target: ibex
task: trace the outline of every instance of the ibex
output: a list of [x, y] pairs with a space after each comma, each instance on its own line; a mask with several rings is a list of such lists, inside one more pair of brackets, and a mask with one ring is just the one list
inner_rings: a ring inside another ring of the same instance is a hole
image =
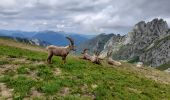
[[47, 47], [48, 52], [48, 56], [47, 61], [49, 63], [51, 63], [51, 58], [52, 60], [53, 55], [62, 57], [62, 59], [64, 62], [65, 64], [66, 62], [66, 58], [69, 53], [71, 50], [75, 51], [75, 48], [73, 39], [69, 38], [71, 37], [66, 37], [70, 42], [70, 44], [64, 47], [51, 45]]
[[107, 62], [108, 64], [113, 65], [120, 66], [121, 64], [121, 63], [112, 59], [112, 51], [109, 50], [107, 53]]
[[90, 49], [84, 49], [82, 53], [80, 54], [84, 54], [83, 55], [82, 59], [89, 60], [91, 59], [91, 55], [88, 54], [87, 51], [88, 50]]
[[99, 56], [99, 52], [95, 51], [94, 52], [93, 56], [89, 55], [87, 52], [87, 50], [90, 50], [88, 49], [84, 49], [82, 53], [83, 54], [83, 58], [82, 59], [88, 60], [92, 62], [93, 63], [97, 64], [101, 64], [100, 60], [98, 56]]

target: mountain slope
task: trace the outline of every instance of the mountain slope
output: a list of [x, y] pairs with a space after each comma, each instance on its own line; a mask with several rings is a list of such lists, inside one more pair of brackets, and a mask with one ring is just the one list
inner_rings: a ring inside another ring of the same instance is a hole
[[27, 44], [30, 44], [40, 46], [46, 47], [46, 46], [50, 45], [50, 43], [36, 39], [34, 39], [22, 38], [16, 37], [2, 36], [0, 36], [1, 39], [4, 39], [13, 40]]
[[116, 42], [115, 44], [116, 39], [110, 39], [106, 45], [105, 43], [105, 47], [103, 51], [101, 52], [103, 53], [102, 56], [105, 56], [106, 53], [107, 55], [109, 43], [110, 44], [112, 44], [112, 50], [114, 51], [113, 56], [114, 59], [120, 59], [138, 61], [136, 62], [140, 61], [146, 64], [151, 66], [156, 67], [160, 66], [160, 65], [168, 63], [170, 60], [170, 47], [169, 49], [170, 43], [169, 38], [166, 38], [170, 36], [170, 30], [168, 26], [167, 22], [162, 19], [154, 19], [150, 22], [144, 23], [146, 22], [142, 21], [136, 24], [132, 30], [132, 31], [127, 34], [124, 39], [120, 39], [120, 42]]
[[[151, 68], [144, 67], [140, 68], [135, 67], [135, 65], [122, 62], [122, 66], [118, 67], [114, 66], [110, 66], [103, 61], [103, 65], [96, 65], [72, 55], [69, 55], [66, 64], [62, 64], [61, 60], [57, 57], [53, 57], [53, 64], [49, 65], [45, 63], [46, 58], [47, 54], [45, 49], [33, 46], [27, 45], [10, 40], [5, 41], [0, 39], [0, 73], [0, 89], [1, 87], [0, 95], [0, 99], [36, 99], [68, 99], [89, 100], [96, 99], [98, 100], [103, 99], [107, 99], [111, 100], [116, 99], [150, 99], [154, 100], [161, 99], [170, 99], [170, 75], [155, 69]], [[9, 45], [9, 43], [13, 43], [13, 45]]]
[[90, 39], [84, 42], [79, 44], [77, 47], [77, 51], [79, 51], [79, 52], [83, 50], [85, 48], [90, 49], [93, 53], [93, 50], [97, 50], [96, 49], [99, 51], [103, 50], [104, 46], [107, 41], [108, 40], [113, 36], [115, 35], [113, 34], [101, 34], [97, 36], [92, 38], [93, 39]]

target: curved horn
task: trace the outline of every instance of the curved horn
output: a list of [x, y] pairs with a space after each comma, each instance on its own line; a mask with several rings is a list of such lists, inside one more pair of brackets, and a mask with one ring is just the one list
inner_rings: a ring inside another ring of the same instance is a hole
[[82, 53], [83, 54], [88, 50], [90, 49], [84, 49]]
[[74, 42], [72, 38], [68, 37], [65, 37], [70, 41], [71, 45], [74, 45]]
[[97, 51], [97, 56], [99, 56], [101, 51]]

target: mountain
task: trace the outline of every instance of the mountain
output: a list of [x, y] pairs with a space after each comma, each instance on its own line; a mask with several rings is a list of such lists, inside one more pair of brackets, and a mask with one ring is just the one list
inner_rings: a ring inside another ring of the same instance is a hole
[[68, 35], [74, 39], [75, 40], [75, 44], [78, 45], [90, 39], [91, 37], [87, 35], [73, 34], [69, 35], [68, 33]]
[[108, 51], [109, 44], [112, 44], [113, 56], [114, 59], [119, 59], [135, 61], [140, 61], [148, 65], [155, 67], [165, 64], [170, 62], [170, 30], [168, 26], [167, 22], [162, 19], [154, 19], [150, 22], [147, 22], [147, 23], [143, 21], [140, 22], [135, 25], [131, 32], [130, 32], [125, 36], [120, 38], [112, 38], [105, 44], [104, 49], [102, 52], [101, 56], [104, 57]]
[[100, 51], [104, 49], [104, 46], [107, 41], [113, 36], [115, 35], [113, 34], [103, 34], [105, 33], [95, 36], [97, 37], [93, 37], [93, 38], [88, 40], [84, 42], [79, 44], [77, 47], [78, 54], [80, 52], [85, 48], [87, 48], [91, 50], [91, 51], [96, 50]]
[[30, 38], [34, 36], [34, 35], [38, 33], [33, 31], [33, 32], [20, 31], [16, 30], [0, 30], [0, 36], [8, 36], [12, 37], [25, 38]]
[[36, 39], [37, 39], [48, 42], [54, 45], [64, 45], [68, 44], [68, 41], [66, 40], [64, 34], [66, 33], [61, 32], [47, 31], [41, 31], [43, 32], [39, 32], [31, 38]]
[[93, 37], [93, 35], [87, 35], [72, 33], [59, 32], [51, 31], [40, 31], [36, 32], [32, 31], [33, 32], [20, 31], [4, 30], [0, 30], [0, 36], [7, 36], [15, 38], [33, 39], [34, 40], [36, 39], [42, 41], [50, 43], [50, 44], [62, 46], [67, 45], [69, 43], [67, 39], [64, 37], [68, 36], [72, 37], [74, 39], [75, 43], [75, 45], [77, 45], [88, 40], [89, 39]]
[[46, 46], [50, 45], [50, 43], [36, 39], [30, 39], [24, 38], [14, 37], [4, 36], [0, 36], [1, 39], [7, 39], [14, 40], [18, 42], [29, 44], [34, 45], [46, 47]]
[[35, 39], [33, 38], [48, 42], [54, 45], [58, 45], [61, 46], [69, 44], [69, 41], [64, 37], [68, 36], [72, 37], [74, 39], [75, 43], [75, 45], [77, 45], [89, 39], [84, 35], [74, 34], [69, 33], [71, 34], [66, 34], [65, 32], [61, 32], [47, 31], [41, 31], [43, 32], [39, 32], [34, 36], [31, 38]]

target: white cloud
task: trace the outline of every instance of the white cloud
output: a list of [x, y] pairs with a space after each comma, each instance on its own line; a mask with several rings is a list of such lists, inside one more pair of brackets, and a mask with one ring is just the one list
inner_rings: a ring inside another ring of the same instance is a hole
[[18, 3], [14, 0], [1, 0], [0, 3], [0, 7], [6, 8], [10, 8], [16, 6], [17, 4]]
[[130, 30], [133, 25], [142, 20], [146, 20], [147, 21], [154, 18], [159, 17], [164, 18], [170, 25], [170, 12], [169, 14], [170, 6], [170, 0], [162, 0], [160, 3], [159, 0], [135, 0], [137, 1], [131, 0], [83, 0], [85, 1], [79, 0], [0, 0], [0, 25], [1, 29], [8, 29], [39, 30], [62, 30], [71, 32], [88, 33], [98, 33], [102, 32], [117, 33], [126, 33]]

